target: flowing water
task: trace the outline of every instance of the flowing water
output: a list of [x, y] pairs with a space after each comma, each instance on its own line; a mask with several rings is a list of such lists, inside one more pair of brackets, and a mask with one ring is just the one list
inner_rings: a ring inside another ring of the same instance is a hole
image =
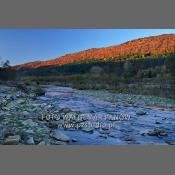
[[[111, 145], [120, 144], [160, 144], [175, 143], [175, 115], [174, 106], [168, 107], [161, 107], [154, 105], [149, 105], [143, 102], [132, 103], [128, 103], [128, 99], [126, 99], [126, 94], [120, 94], [107, 92], [107, 96], [115, 97], [116, 101], [115, 100], [111, 101], [104, 98], [100, 98], [100, 96], [104, 96], [106, 92], [98, 91], [98, 95], [94, 96], [97, 91], [92, 91], [89, 94], [88, 91], [83, 91], [77, 90], [70, 88], [54, 86], [46, 87], [46, 92], [45, 96], [40, 97], [39, 100], [42, 103], [46, 103], [55, 107], [64, 109], [67, 108], [71, 109], [73, 111], [79, 112], [80, 115], [88, 116], [88, 120], [83, 123], [101, 123], [100, 127], [95, 127], [91, 130], [85, 131], [81, 129], [66, 129], [58, 128], [57, 131], [60, 131], [77, 141], [73, 142], [70, 142], [70, 144], [113, 144]], [[154, 131], [163, 131], [162, 134], [147, 134]], [[128, 96], [134, 101], [137, 96], [127, 95]], [[146, 96], [143, 97], [149, 101]]]

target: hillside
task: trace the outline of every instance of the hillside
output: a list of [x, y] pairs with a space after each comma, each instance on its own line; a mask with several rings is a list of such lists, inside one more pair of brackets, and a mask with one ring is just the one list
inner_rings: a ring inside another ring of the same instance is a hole
[[78, 61], [95, 60], [121, 59], [126, 57], [129, 58], [137, 57], [138, 58], [142, 58], [152, 56], [164, 55], [170, 53], [174, 53], [175, 51], [175, 34], [164, 34], [162, 35], [154, 36], [133, 40], [119, 45], [102, 48], [94, 48], [74, 53], [68, 54], [65, 55], [52, 60], [44, 61], [40, 61], [32, 62], [15, 66], [18, 69], [32, 69], [56, 65], [61, 65]]

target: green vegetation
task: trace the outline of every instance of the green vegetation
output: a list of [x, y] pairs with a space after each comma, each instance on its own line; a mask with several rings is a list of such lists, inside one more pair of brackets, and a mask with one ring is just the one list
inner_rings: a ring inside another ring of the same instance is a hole
[[0, 80], [6, 81], [9, 80], [15, 80], [16, 76], [16, 72], [10, 65], [10, 61], [8, 60], [4, 61], [6, 62], [1, 62], [0, 65]]
[[68, 86], [80, 89], [99, 89], [116, 90], [120, 92], [125, 92], [143, 94], [152, 94], [160, 96], [169, 97], [175, 97], [174, 83], [175, 69], [174, 71], [175, 63], [175, 59], [174, 55], [167, 57], [153, 58], [135, 59], [131, 59], [115, 61], [101, 61], [77, 62], [60, 66], [48, 67], [38, 69], [18, 71], [18, 76], [20, 80], [28, 83], [35, 82], [33, 83], [39, 82], [42, 84], [54, 84], [64, 86]]
[[175, 76], [175, 56], [171, 56], [167, 59], [166, 60], [166, 65], [169, 70], [169, 73], [173, 76]]

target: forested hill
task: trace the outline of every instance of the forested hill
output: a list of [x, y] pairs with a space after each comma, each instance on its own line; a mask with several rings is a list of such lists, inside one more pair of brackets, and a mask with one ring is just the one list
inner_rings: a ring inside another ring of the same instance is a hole
[[52, 60], [32, 62], [15, 66], [18, 69], [32, 69], [56, 65], [61, 65], [70, 63], [75, 62], [80, 62], [92, 60], [101, 60], [105, 61], [112, 60], [117, 60], [127, 58], [131, 59], [138, 58], [156, 57], [163, 56], [168, 54], [175, 53], [175, 34], [162, 34], [164, 35], [152, 36], [138, 39], [130, 41], [127, 42], [116, 46], [112, 46], [103, 48], [94, 48], [83, 51], [65, 55]]

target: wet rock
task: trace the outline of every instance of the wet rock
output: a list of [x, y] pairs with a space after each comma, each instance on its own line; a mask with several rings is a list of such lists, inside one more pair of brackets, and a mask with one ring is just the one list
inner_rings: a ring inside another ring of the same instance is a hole
[[153, 131], [149, 131], [147, 134], [150, 136], [158, 136], [156, 137], [163, 136], [167, 136], [167, 132], [166, 134], [165, 130], [161, 129], [154, 129]]
[[25, 102], [25, 99], [18, 99], [16, 102], [16, 104], [21, 104], [19, 105], [24, 104], [25, 104], [26, 100]]
[[15, 94], [17, 95], [14, 97], [16, 99], [21, 97], [21, 94], [17, 93], [19, 94]]
[[29, 89], [26, 85], [22, 83], [18, 83], [17, 85], [16, 83], [16, 88], [21, 91], [21, 92], [26, 94], [29, 93]]
[[70, 140], [70, 138], [66, 135], [59, 131], [55, 131], [51, 133], [50, 136], [55, 139], [59, 141], [69, 142]]
[[18, 145], [21, 139], [19, 135], [15, 135], [13, 136], [9, 136], [5, 139], [4, 144], [9, 145]]
[[122, 106], [126, 107], [129, 107], [129, 104], [125, 104]]
[[26, 120], [22, 122], [23, 124], [24, 125], [32, 127], [38, 126], [38, 124], [37, 123], [32, 121], [32, 119], [27, 119], [29, 120]]
[[113, 132], [108, 135], [113, 138], [118, 138], [118, 135], [115, 133]]
[[165, 117], [163, 118], [161, 119], [163, 120], [167, 120], [167, 118]]
[[99, 130], [99, 133], [102, 134], [110, 134], [110, 130]]
[[41, 104], [35, 103], [34, 104], [33, 102], [32, 107], [36, 108], [41, 107]]
[[138, 105], [137, 104], [133, 104], [134, 109], [135, 108], [138, 108]]
[[74, 139], [73, 137], [72, 142], [78, 142], [78, 141], [75, 137]]
[[105, 131], [109, 131], [109, 127], [102, 127], [101, 129]]
[[4, 128], [3, 126], [2, 134], [4, 138], [8, 137], [9, 136], [13, 136], [15, 132], [15, 128], [11, 126], [5, 126]]
[[5, 115], [1, 114], [0, 115], [0, 121], [2, 121], [5, 117]]
[[53, 145], [66, 145], [66, 142], [62, 141], [51, 141], [50, 143]]
[[37, 112], [38, 108], [36, 107], [32, 107], [34, 108], [28, 110], [32, 113], [33, 113]]
[[99, 137], [107, 139], [107, 135], [102, 134], [100, 135], [99, 136]]
[[162, 124], [160, 122], [156, 121], [155, 124]]
[[39, 135], [35, 133], [34, 137], [33, 137], [35, 144], [38, 144], [43, 141], [43, 139], [47, 138], [48, 135], [42, 136], [44, 135], [39, 134]]
[[156, 117], [160, 118], [162, 116], [157, 115], [153, 116]]
[[165, 142], [170, 145], [175, 145], [175, 140], [166, 140]]
[[3, 126], [0, 126], [0, 138], [3, 138], [4, 136], [3, 130]]
[[45, 91], [39, 86], [34, 86], [36, 87], [33, 87], [32, 91], [36, 96], [40, 96], [45, 95]]
[[52, 128], [58, 128], [58, 122], [54, 121], [49, 122], [47, 123], [47, 127]]
[[134, 140], [132, 138], [126, 137], [124, 140], [128, 142], [132, 142]]
[[50, 111], [54, 109], [54, 105], [53, 107], [52, 104], [48, 104], [50, 105], [45, 106], [45, 110], [49, 112]]
[[27, 134], [34, 134], [34, 131], [31, 129], [29, 129], [25, 131]]
[[27, 111], [23, 111], [22, 114], [24, 117], [30, 117], [31, 116], [29, 112]]
[[33, 137], [34, 136], [30, 136], [26, 142], [28, 145], [34, 145], [35, 143]]
[[35, 93], [30, 93], [29, 95], [29, 99], [30, 98], [34, 100], [38, 97], [37, 96]]
[[150, 130], [146, 128], [142, 128], [144, 129], [139, 131], [139, 132], [141, 136], [147, 136], [147, 135], [149, 131]]
[[64, 113], [67, 114], [65, 113], [70, 113], [71, 111], [72, 110], [68, 108], [64, 108], [60, 110], [60, 112]]
[[146, 115], [146, 112], [144, 111], [137, 111], [136, 114], [142, 116], [142, 115]]
[[46, 145], [46, 142], [45, 141], [42, 141], [37, 144], [41, 146]]
[[85, 127], [81, 129], [83, 132], [92, 133], [94, 132], [94, 128], [90, 127]]

